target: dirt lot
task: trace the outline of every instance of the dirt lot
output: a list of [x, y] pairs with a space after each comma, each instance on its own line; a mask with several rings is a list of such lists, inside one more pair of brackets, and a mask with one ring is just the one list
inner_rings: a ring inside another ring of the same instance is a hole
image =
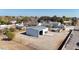
[[29, 49], [38, 50], [54, 50], [58, 49], [58, 48], [61, 44], [66, 36], [67, 36], [68, 32], [69, 31], [64, 31], [62, 32], [49, 32], [45, 35], [44, 36], [34, 37], [22, 34], [24, 32], [20, 32], [16, 33], [16, 36], [14, 40], [15, 41], [24, 45], [27, 47], [31, 48]]
[[12, 40], [13, 41], [5, 41], [1, 40], [3, 37], [3, 35], [0, 35], [0, 49], [3, 50], [30, 50], [32, 48], [26, 47], [26, 46], [16, 42]]
[[57, 32], [49, 32], [45, 35], [43, 36], [35, 37], [29, 36], [25, 34], [21, 34], [25, 31], [18, 31], [20, 32], [15, 32], [15, 34], [16, 34], [14, 39], [11, 41], [2, 41], [1, 38], [4, 37], [0, 35], [0, 49], [5, 50], [54, 50], [58, 49], [58, 48], [61, 44], [66, 36], [67, 36], [68, 32], [69, 31]]

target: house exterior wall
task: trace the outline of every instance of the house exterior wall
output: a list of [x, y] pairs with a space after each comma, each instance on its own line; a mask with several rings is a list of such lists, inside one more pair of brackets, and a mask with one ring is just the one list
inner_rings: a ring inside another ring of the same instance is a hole
[[39, 36], [39, 31], [29, 28], [28, 30], [27, 28], [26, 34], [37, 37]]
[[47, 34], [45, 33], [48, 32], [48, 28], [44, 28], [46, 29], [43, 29], [43, 35]]
[[52, 24], [54, 28], [59, 28], [57, 27], [61, 26], [61, 23], [55, 23], [53, 24]]
[[[43, 27], [45, 28], [40, 27], [42, 28], [37, 27], [39, 28], [29, 28], [26, 30], [26, 34], [29, 35], [36, 37], [38, 37], [40, 35], [45, 35], [46, 33], [47, 31], [48, 33], [48, 28]], [[42, 32], [41, 33], [41, 31], [42, 31]]]

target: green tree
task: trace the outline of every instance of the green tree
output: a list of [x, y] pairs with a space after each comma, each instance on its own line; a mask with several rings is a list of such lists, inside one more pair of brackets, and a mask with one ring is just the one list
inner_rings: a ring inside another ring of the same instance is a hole
[[78, 21], [76, 17], [73, 17], [72, 20], [72, 25], [75, 26], [77, 25], [77, 21]]
[[64, 19], [62, 17], [60, 20], [61, 25], [62, 24], [64, 23]]
[[11, 30], [6, 28], [4, 32], [7, 37], [8, 37], [7, 40], [12, 40], [13, 39], [15, 35], [13, 31], [12, 33]]
[[10, 31], [6, 31], [6, 33], [5, 33], [9, 40], [12, 40], [14, 37], [14, 33]]
[[64, 16], [62, 17], [65, 22], [66, 20], [66, 16]]
[[51, 16], [51, 21], [55, 21], [56, 23], [57, 19], [57, 16], [56, 15], [52, 17]]
[[0, 19], [0, 24], [6, 24], [9, 23], [5, 20]]

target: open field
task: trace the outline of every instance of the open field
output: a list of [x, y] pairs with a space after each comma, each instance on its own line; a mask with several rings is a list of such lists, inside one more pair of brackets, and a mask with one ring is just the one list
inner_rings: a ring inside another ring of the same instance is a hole
[[34, 50], [57, 50], [58, 48], [61, 44], [69, 32], [68, 31], [58, 32], [49, 32], [45, 35], [44, 36], [34, 37], [22, 34], [23, 32], [24, 31], [16, 33], [16, 36], [14, 40], [15, 41], [24, 45], [27, 47], [28, 47]]

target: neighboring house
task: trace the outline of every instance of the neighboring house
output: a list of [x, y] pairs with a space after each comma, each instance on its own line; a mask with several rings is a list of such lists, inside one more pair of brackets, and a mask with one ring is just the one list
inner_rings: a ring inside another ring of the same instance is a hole
[[63, 30], [64, 29], [64, 25], [59, 22], [53, 22], [51, 26], [52, 26], [51, 30], [54, 31], [59, 32]]
[[42, 25], [45, 26], [56, 27], [61, 25], [61, 23], [59, 22], [48, 22], [50, 23], [43, 22]]
[[60, 32], [65, 29], [65, 25], [61, 24], [61, 25], [54, 27], [51, 28], [51, 30], [56, 32]]
[[51, 28], [51, 30], [56, 32], [60, 32], [62, 30], [59, 28]]
[[37, 27], [38, 26], [42, 26], [42, 23], [38, 23]]
[[74, 30], [79, 31], [79, 26], [74, 26]]
[[42, 24], [44, 24], [42, 25], [48, 27], [51, 31], [55, 31], [59, 32], [65, 28], [65, 25], [60, 23], [61, 22], [51, 22], [47, 23], [43, 22]]
[[15, 20], [11, 20], [10, 23], [12, 24], [16, 24], [17, 21]]
[[43, 26], [35, 26], [27, 28], [26, 33], [28, 35], [34, 36], [35, 37], [39, 37], [39, 35], [44, 35], [48, 32], [48, 28]]
[[64, 21], [64, 24], [67, 25], [71, 25], [72, 23], [72, 21], [70, 20], [68, 21]]
[[79, 20], [78, 18], [77, 25], [78, 27], [79, 25]]
[[6, 26], [8, 25], [0, 25], [0, 30], [2, 30], [8, 27]]
[[67, 31], [71, 30], [74, 30], [74, 26], [67, 26], [66, 25], [65, 30], [69, 30]]
[[2, 30], [8, 28], [8, 29], [14, 26], [12, 25], [0, 25], [0, 30]]
[[7, 27], [8, 29], [13, 28], [14, 28], [14, 25], [7, 25]]
[[24, 26], [23, 21], [22, 23], [16, 24], [16, 28], [18, 29], [22, 29]]
[[7, 28], [9, 29], [10, 28], [14, 26], [12, 25], [0, 25], [0, 30], [3, 30]]
[[52, 24], [53, 28], [57, 28], [61, 26], [61, 23], [57, 22], [53, 22]]

